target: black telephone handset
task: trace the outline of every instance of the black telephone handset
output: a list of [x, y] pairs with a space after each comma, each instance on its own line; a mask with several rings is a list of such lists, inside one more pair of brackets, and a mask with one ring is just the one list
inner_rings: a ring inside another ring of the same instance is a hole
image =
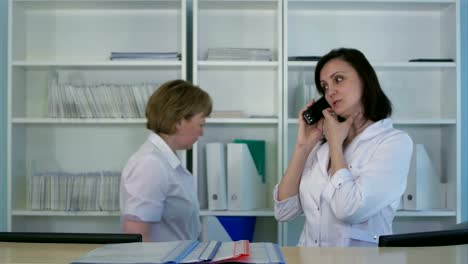
[[325, 109], [330, 107], [328, 103], [324, 97], [319, 98], [314, 104], [305, 111], [303, 113], [303, 117], [307, 124], [312, 125], [319, 121], [323, 116], [323, 115], [322, 111]]

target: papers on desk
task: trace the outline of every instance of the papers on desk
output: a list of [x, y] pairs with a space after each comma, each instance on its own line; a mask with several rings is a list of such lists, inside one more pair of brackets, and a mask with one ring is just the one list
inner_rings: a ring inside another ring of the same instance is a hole
[[230, 242], [222, 242], [216, 241], [202, 242], [189, 240], [183, 241], [161, 242], [126, 243], [120, 244], [111, 244], [100, 247], [71, 262], [71, 264], [120, 264], [141, 263], [152, 264], [175, 263], [224, 263], [228, 262], [247, 263], [285, 263], [281, 252], [276, 244], [268, 243], [250, 243], [246, 240]]

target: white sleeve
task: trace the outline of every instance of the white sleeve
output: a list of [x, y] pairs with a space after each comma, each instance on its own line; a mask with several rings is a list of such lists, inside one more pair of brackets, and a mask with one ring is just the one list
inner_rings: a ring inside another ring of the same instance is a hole
[[133, 162], [131, 166], [125, 168], [122, 174], [123, 179], [122, 183], [126, 194], [125, 199], [123, 202], [124, 208], [121, 209], [123, 215], [133, 215], [145, 222], [157, 222], [161, 220], [162, 215], [164, 208], [164, 201], [165, 201], [169, 184], [168, 180], [167, 169], [162, 160], [149, 156], [145, 156], [134, 162]]
[[406, 188], [407, 176], [409, 169], [413, 148], [413, 144], [411, 139], [406, 133], [400, 132], [391, 135], [380, 143], [372, 157], [369, 161], [358, 168], [344, 168], [336, 171], [321, 196], [330, 203], [332, 210], [337, 218], [343, 221], [354, 224], [363, 222], [400, 198]]
[[276, 220], [283, 222], [286, 221], [293, 219], [297, 216], [301, 214], [303, 212], [299, 197], [298, 195], [293, 196], [286, 199], [282, 201], [278, 201], [277, 196], [278, 198], [278, 185], [276, 185], [273, 190], [274, 208], [275, 216]]

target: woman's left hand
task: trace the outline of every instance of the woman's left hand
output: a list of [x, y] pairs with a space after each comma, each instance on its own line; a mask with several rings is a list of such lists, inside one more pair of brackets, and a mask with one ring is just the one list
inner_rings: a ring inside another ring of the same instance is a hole
[[322, 129], [324, 135], [330, 145], [335, 145], [341, 146], [344, 142], [348, 135], [355, 118], [360, 113], [356, 113], [348, 118], [343, 122], [340, 122], [337, 115], [333, 111], [331, 108], [324, 109], [322, 112], [324, 116], [323, 128]]

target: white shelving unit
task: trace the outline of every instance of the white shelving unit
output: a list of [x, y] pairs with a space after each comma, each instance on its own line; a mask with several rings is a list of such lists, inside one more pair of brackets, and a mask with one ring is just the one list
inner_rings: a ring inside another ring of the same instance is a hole
[[[414, 211], [398, 211], [394, 224], [394, 232], [422, 230], [453, 224], [459, 219], [460, 147], [460, 85], [459, 2], [455, 0], [421, 0], [415, 1], [393, 0], [345, 1], [288, 0], [284, 2], [284, 109], [284, 148], [283, 165], [285, 169], [289, 162], [297, 131], [297, 121], [298, 97], [303, 91], [304, 84], [315, 92], [315, 87], [313, 79], [316, 62], [288, 61], [288, 56], [322, 56], [333, 48], [344, 47], [357, 48], [364, 53], [376, 70], [382, 87], [393, 103], [393, 119], [396, 127], [409, 133], [415, 143], [424, 144], [435, 167], [442, 177], [433, 198], [438, 201], [432, 210]], [[304, 219], [300, 217], [292, 222], [283, 225], [283, 245], [295, 245], [298, 240]], [[407, 62], [418, 58], [452, 58], [454, 62], [441, 63], [427, 62]]]
[[[70, 172], [109, 171], [121, 171], [130, 155], [143, 143], [147, 135], [144, 118], [51, 118], [48, 114], [48, 83], [52, 75], [58, 74], [63, 82], [79, 82], [83, 84], [98, 84], [109, 83], [120, 84], [161, 83], [169, 79], [186, 78], [187, 61], [186, 42], [186, 0], [89, 0], [83, 1], [61, 0], [9, 0], [9, 27], [8, 140], [8, 231], [120, 232], [118, 211], [51, 211], [31, 210], [28, 201], [28, 178], [34, 170], [52, 170]], [[110, 52], [177, 52], [181, 54], [181, 60], [110, 60]]]
[[[438, 203], [431, 210], [398, 212], [394, 224], [396, 233], [450, 225], [460, 219], [460, 51], [459, 0], [193, 0], [193, 53], [192, 64], [193, 82], [209, 92], [214, 102], [214, 111], [241, 111], [246, 115], [235, 117], [214, 117], [208, 119], [205, 134], [194, 147], [191, 166], [197, 181], [202, 220], [217, 216], [257, 216], [254, 240], [275, 242], [285, 245], [295, 245], [302, 229], [303, 216], [285, 224], [276, 223], [273, 211], [272, 190], [288, 165], [297, 130], [297, 110], [305, 98], [299, 98], [299, 86], [312, 84], [316, 62], [288, 61], [288, 56], [320, 56], [337, 47], [353, 47], [362, 50], [377, 71], [381, 84], [394, 105], [393, 119], [396, 127], [407, 131], [416, 143], [425, 145], [429, 155], [442, 179], [434, 196]], [[69, 171], [121, 170], [128, 158], [145, 139], [147, 134], [144, 118], [51, 118], [48, 114], [48, 83], [52, 74], [60, 73], [61, 80], [71, 82], [132, 84], [145, 82], [160, 83], [169, 79], [186, 78], [187, 60], [186, 0], [9, 0], [8, 157], [8, 231], [54, 231], [111, 232], [119, 232], [118, 211], [47, 211], [31, 210], [28, 201], [28, 180], [34, 163], [42, 168]], [[266, 187], [267, 208], [245, 211], [208, 211], [205, 146], [209, 142], [231, 142], [236, 138], [266, 140]], [[272, 50], [272, 61], [207, 60], [208, 50], [214, 48], [263, 48]], [[111, 51], [178, 51], [181, 55], [181, 61], [110, 61]], [[454, 62], [435, 63], [407, 62], [417, 58], [452, 58]]]
[[[215, 117], [208, 119], [205, 134], [193, 149], [193, 170], [198, 182], [198, 190], [203, 219], [218, 216], [257, 216], [254, 237], [254, 241], [280, 241], [281, 232], [278, 224], [273, 216], [272, 189], [281, 176], [282, 172], [282, 103], [282, 1], [277, 0], [259, 1], [229, 0], [225, 1], [201, 0], [193, 0], [193, 81], [209, 92], [213, 99], [215, 111], [243, 111], [246, 117], [224, 118]], [[208, 211], [205, 145], [210, 142], [231, 142], [237, 138], [244, 139], [266, 140], [266, 194], [268, 208], [248, 211]], [[207, 60], [208, 50], [214, 48], [258, 48], [271, 50], [273, 54], [271, 61], [248, 60]]]

